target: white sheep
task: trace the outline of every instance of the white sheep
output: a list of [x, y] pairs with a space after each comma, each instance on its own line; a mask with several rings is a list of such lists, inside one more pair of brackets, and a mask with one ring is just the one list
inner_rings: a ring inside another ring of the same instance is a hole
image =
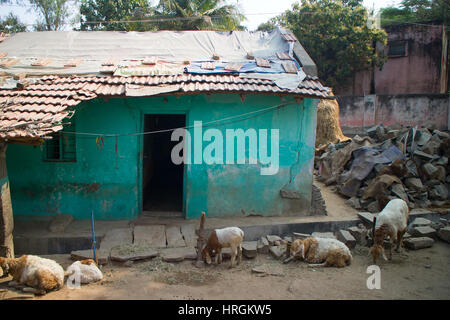
[[242, 255], [242, 243], [244, 236], [244, 232], [240, 228], [236, 227], [228, 227], [221, 229], [216, 229], [212, 231], [209, 237], [206, 245], [202, 251], [202, 255], [208, 264], [211, 264], [211, 257], [213, 250], [216, 255], [216, 264], [221, 263], [222, 261], [222, 255], [221, 251], [223, 247], [224, 248], [231, 247], [231, 261], [230, 268], [232, 268], [234, 263], [237, 255], [238, 259], [237, 264], [241, 263]]
[[295, 257], [299, 257], [308, 262], [310, 267], [344, 267], [352, 262], [352, 256], [350, 250], [345, 244], [338, 240], [330, 238], [309, 237], [303, 240], [298, 239], [292, 243], [290, 251], [291, 256]]
[[44, 294], [49, 291], [59, 289], [63, 286], [64, 280], [64, 268], [56, 262], [52, 260], [32, 255], [24, 255], [19, 258], [4, 258], [0, 257], [0, 265], [3, 270], [4, 274], [10, 274], [13, 278], [12, 284], [16, 284], [16, 283], [28, 286], [38, 290], [32, 290], [28, 288], [29, 290], [23, 289], [27, 291], [40, 294]]
[[400, 199], [392, 199], [378, 215], [375, 220], [373, 235], [374, 243], [370, 250], [373, 260], [374, 265], [377, 259], [381, 254], [384, 259], [387, 260], [383, 245], [384, 239], [389, 236], [391, 244], [389, 251], [390, 253], [389, 260], [392, 260], [392, 244], [396, 241], [396, 252], [399, 252], [403, 236], [407, 229], [408, 218], [409, 214], [409, 209], [405, 201]]
[[79, 280], [81, 284], [86, 284], [98, 281], [103, 279], [103, 275], [101, 271], [97, 266], [97, 265], [93, 259], [86, 259], [84, 260], [75, 262], [68, 267], [66, 271], [66, 275], [69, 276], [80, 277]]

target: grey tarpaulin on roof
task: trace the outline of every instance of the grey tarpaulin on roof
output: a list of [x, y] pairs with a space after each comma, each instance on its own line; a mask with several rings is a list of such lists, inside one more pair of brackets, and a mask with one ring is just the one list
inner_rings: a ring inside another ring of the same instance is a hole
[[[61, 74], [81, 74], [98, 73], [102, 63], [109, 58], [117, 58], [121, 61], [141, 59], [152, 56], [174, 62], [211, 60], [214, 54], [219, 55], [222, 61], [244, 61], [248, 52], [252, 52], [255, 57], [278, 60], [276, 52], [289, 52], [289, 43], [282, 38], [280, 29], [276, 29], [271, 32], [252, 32], [240, 31], [226, 32], [204, 31], [185, 31], [179, 32], [167, 31], [145, 32], [88, 32], [66, 31], [42, 32], [29, 32], [19, 33], [0, 43], [0, 52], [8, 52], [8, 58], [16, 57], [20, 58], [20, 62], [7, 68], [8, 73], [16, 74], [23, 73], [30, 75]], [[35, 58], [52, 58], [51, 62], [43, 67], [32, 67], [31, 63]], [[63, 67], [67, 60], [81, 58], [82, 62], [77, 67]]]

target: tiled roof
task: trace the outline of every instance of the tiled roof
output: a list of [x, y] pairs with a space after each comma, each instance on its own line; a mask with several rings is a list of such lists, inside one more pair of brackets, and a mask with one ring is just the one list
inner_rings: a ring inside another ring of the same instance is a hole
[[307, 76], [295, 90], [280, 89], [272, 80], [245, 78], [234, 75], [225, 74], [199, 75], [185, 73], [176, 75], [122, 77], [118, 76], [72, 76], [68, 77], [46, 76], [20, 90], [0, 90], [0, 139], [35, 139], [52, 133], [61, 130], [61, 121], [72, 114], [75, 106], [81, 102], [101, 96], [147, 96], [163, 94], [225, 93], [227, 92], [276, 94], [327, 98], [327, 88], [321, 85], [317, 78]]

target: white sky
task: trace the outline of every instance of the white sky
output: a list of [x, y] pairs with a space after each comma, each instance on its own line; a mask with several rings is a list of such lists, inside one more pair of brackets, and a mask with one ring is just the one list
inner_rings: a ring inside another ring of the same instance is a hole
[[[293, 3], [299, 0], [225, 0], [229, 3], [237, 3], [241, 9], [242, 12], [248, 17], [244, 24], [250, 31], [254, 30], [262, 23], [290, 8]], [[23, 23], [30, 24], [35, 23], [37, 14], [29, 9], [31, 8], [15, 5], [0, 5], [0, 17], [4, 17], [11, 11], [18, 16]], [[364, 5], [369, 8], [375, 8], [376, 12], [380, 8], [392, 5], [398, 5], [402, 0], [364, 0]], [[151, 1], [155, 4], [156, 0]]]

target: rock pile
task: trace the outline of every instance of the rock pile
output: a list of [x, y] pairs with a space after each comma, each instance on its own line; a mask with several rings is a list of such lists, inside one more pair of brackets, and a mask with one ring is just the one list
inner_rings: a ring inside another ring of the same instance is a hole
[[450, 154], [450, 137], [449, 133], [436, 130], [432, 126], [407, 128], [399, 127], [385, 127], [381, 124], [367, 130], [367, 137], [355, 136], [352, 141], [336, 144], [331, 143], [316, 150], [316, 159], [315, 164], [319, 179], [327, 185], [336, 185], [336, 191], [349, 198], [348, 203], [358, 210], [366, 210], [373, 213], [378, 212], [393, 198], [399, 198], [405, 200], [410, 208], [444, 207], [449, 204], [450, 171], [448, 161]]

